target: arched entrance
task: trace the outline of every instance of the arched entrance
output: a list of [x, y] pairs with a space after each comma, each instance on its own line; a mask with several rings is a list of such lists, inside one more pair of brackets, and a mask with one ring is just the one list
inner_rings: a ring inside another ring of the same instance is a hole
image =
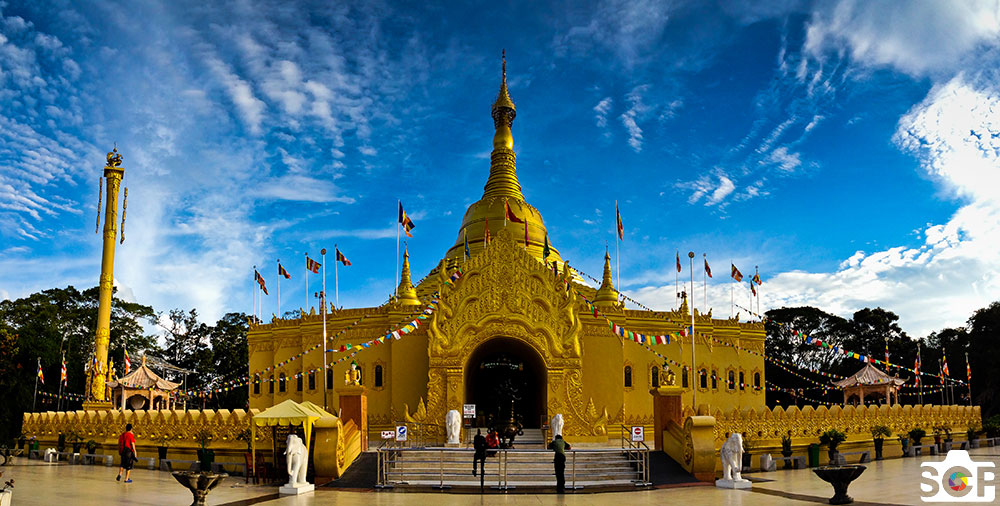
[[508, 420], [512, 414], [527, 428], [538, 428], [546, 412], [546, 370], [541, 356], [527, 344], [511, 338], [494, 338], [480, 345], [469, 357], [465, 370], [465, 403], [476, 404], [477, 417], [475, 425], [486, 426], [493, 420]]

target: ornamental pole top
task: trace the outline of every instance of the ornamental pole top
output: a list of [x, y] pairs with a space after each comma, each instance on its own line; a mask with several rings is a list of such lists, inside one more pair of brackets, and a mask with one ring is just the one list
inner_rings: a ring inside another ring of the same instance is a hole
[[112, 152], [107, 152], [107, 166], [116, 168], [120, 166], [122, 162], [122, 155], [117, 152], [116, 145]]

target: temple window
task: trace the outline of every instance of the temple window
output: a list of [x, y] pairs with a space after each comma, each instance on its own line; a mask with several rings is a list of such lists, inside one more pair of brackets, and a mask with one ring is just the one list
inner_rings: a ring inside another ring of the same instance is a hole
[[708, 377], [707, 370], [702, 368], [699, 372], [699, 384], [701, 389], [707, 389]]
[[760, 374], [761, 373], [757, 372], [755, 373], [754, 374], [754, 384], [755, 388], [759, 389], [761, 385], [761, 381]]
[[286, 376], [283, 372], [279, 376], [279, 393], [283, 393], [286, 392]]
[[272, 394], [274, 393], [274, 375], [269, 376], [269, 393]]
[[308, 387], [310, 391], [315, 390], [316, 388], [316, 376], [315, 371], [311, 371], [309, 374], [308, 379]]
[[632, 370], [631, 366], [625, 366], [624, 371], [624, 386], [627, 388], [632, 387]]
[[730, 391], [735, 389], [735, 375], [734, 371], [729, 371], [728, 374], [728, 378], [727, 387]]
[[651, 379], [650, 383], [653, 388], [659, 388], [659, 370], [657, 366], [653, 366], [651, 369]]
[[682, 373], [682, 387], [684, 388], [688, 388], [689, 384], [688, 370], [689, 369], [685, 368]]
[[255, 373], [254, 377], [253, 392], [254, 395], [259, 395], [260, 393], [260, 383], [261, 379], [259, 375]]
[[300, 374], [296, 376], [296, 387], [299, 392], [303, 391], [303, 376]]
[[745, 390], [745, 379], [744, 372], [740, 370], [739, 375], [740, 390]]
[[711, 381], [713, 390], [717, 390], [718, 388], [718, 373], [717, 369], [712, 371], [712, 376]]
[[374, 387], [378, 388], [383, 386], [383, 365], [376, 365], [374, 371]]

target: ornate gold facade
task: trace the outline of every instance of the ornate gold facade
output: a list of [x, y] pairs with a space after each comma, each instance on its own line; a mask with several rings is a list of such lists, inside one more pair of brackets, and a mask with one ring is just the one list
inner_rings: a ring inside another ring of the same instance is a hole
[[[371, 432], [402, 421], [426, 423], [442, 431], [446, 412], [474, 401], [477, 361], [485, 349], [502, 350], [518, 357], [538, 378], [530, 393], [544, 404], [536, 419], [524, 420], [529, 428], [559, 413], [565, 418], [564, 434], [579, 441], [604, 441], [619, 434], [619, 425], [652, 425], [652, 403], [649, 391], [667, 377], [664, 360], [643, 346], [612, 334], [604, 318], [595, 318], [581, 294], [599, 306], [601, 312], [623, 327], [650, 335], [677, 333], [691, 323], [686, 304], [677, 312], [650, 312], [623, 308], [611, 283], [609, 267], [601, 291], [582, 283], [581, 277], [566, 265], [551, 243], [548, 256], [543, 260], [547, 232], [539, 211], [525, 201], [517, 178], [511, 131], [516, 108], [508, 93], [505, 76], [492, 109], [495, 131], [490, 171], [482, 198], [468, 207], [455, 244], [415, 290], [424, 303], [437, 293], [438, 309], [413, 333], [361, 351], [353, 358], [361, 370], [362, 384], [368, 387], [368, 412]], [[716, 319], [696, 312], [696, 370], [707, 372], [704, 383], [668, 364], [685, 390], [683, 401], [690, 406], [692, 389], [697, 389], [697, 402], [711, 409], [763, 408], [764, 396], [764, 378], [763, 352], [764, 330], [761, 324]], [[323, 367], [319, 349], [289, 361], [322, 341], [322, 322], [314, 309], [305, 318], [252, 325], [248, 336], [251, 375], [281, 363], [250, 385], [250, 408], [263, 409], [287, 399], [323, 404], [322, 374], [309, 372]], [[330, 310], [326, 321], [332, 335], [351, 326], [328, 346], [333, 349], [377, 338], [422, 309], [408, 294], [409, 264], [404, 265], [399, 301], [379, 308]], [[653, 346], [675, 364], [691, 365], [690, 336], [687, 341]], [[328, 372], [331, 390], [343, 376], [351, 360], [337, 364]], [[455, 283], [445, 283], [458, 268], [463, 274]], [[338, 400], [330, 393], [326, 403], [335, 412]], [[726, 379], [731, 371], [739, 379], [731, 389]], [[507, 219], [507, 208], [521, 223]], [[736, 351], [736, 347], [752, 350], [761, 355]], [[470, 257], [465, 256], [465, 241], [469, 243]], [[331, 362], [342, 356], [334, 352]], [[359, 324], [349, 325], [364, 316]]]

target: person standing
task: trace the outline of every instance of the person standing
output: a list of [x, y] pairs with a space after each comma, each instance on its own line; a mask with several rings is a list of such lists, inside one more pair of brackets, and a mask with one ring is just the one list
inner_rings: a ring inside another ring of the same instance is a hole
[[120, 456], [120, 468], [116, 480], [120, 481], [124, 470], [125, 476], [125, 483], [131, 483], [130, 475], [136, 458], [135, 437], [132, 432], [132, 425], [127, 423], [125, 432], [119, 437], [118, 444], [118, 448]]
[[486, 438], [481, 434], [481, 429], [477, 429], [477, 433], [473, 442], [473, 447], [475, 451], [474, 456], [473, 475], [477, 476], [476, 468], [478, 462], [480, 474], [484, 475], [485, 471], [485, 464], [487, 445]]
[[571, 450], [571, 446], [564, 440], [561, 435], [556, 435], [554, 439], [547, 447], [555, 452], [554, 459], [554, 464], [557, 484], [556, 487], [556, 492], [562, 494], [565, 488], [565, 466], [566, 458], [565, 451]]

